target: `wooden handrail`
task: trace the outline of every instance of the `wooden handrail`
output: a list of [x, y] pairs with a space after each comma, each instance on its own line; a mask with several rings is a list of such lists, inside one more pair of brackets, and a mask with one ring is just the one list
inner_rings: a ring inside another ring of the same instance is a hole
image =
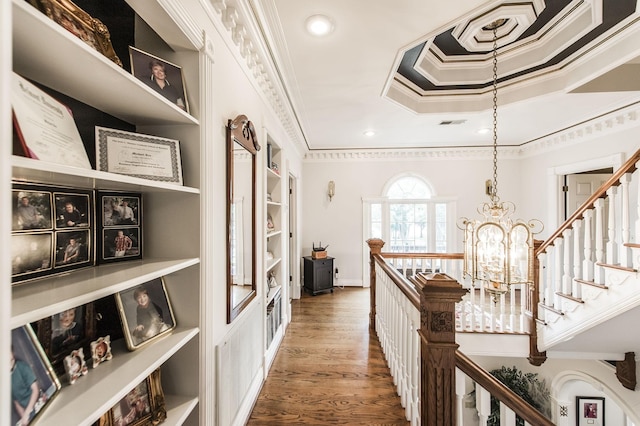
[[380, 253], [382, 257], [391, 258], [408, 258], [431, 259], [459, 260], [461, 260], [465, 257], [463, 253], [422, 253], [388, 252]]
[[554, 426], [554, 423], [497, 379], [458, 350], [455, 352], [456, 366], [458, 368], [476, 383], [486, 390], [493, 396], [506, 405], [527, 423], [532, 425], [541, 426]]
[[536, 257], [541, 253], [545, 252], [547, 247], [553, 244], [554, 240], [560, 236], [567, 229], [573, 227], [573, 222], [581, 218], [586, 210], [593, 207], [596, 200], [605, 196], [607, 190], [613, 186], [618, 186], [620, 178], [625, 174], [634, 172], [637, 168], [636, 165], [640, 159], [640, 150], [638, 150], [623, 164], [621, 168], [617, 171], [604, 183], [558, 228], [535, 252]]
[[382, 254], [374, 254], [372, 255], [376, 262], [385, 272], [413, 305], [419, 310], [420, 308], [420, 297], [419, 295], [411, 283], [407, 280], [394, 268], [389, 265], [384, 259]]

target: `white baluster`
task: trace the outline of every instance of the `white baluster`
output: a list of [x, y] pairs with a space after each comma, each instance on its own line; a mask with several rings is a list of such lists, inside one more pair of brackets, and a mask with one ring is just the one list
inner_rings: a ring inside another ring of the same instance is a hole
[[618, 243], [616, 240], [616, 219], [617, 191], [616, 187], [612, 186], [607, 190], [608, 200], [608, 240], [606, 244], [606, 263], [610, 265], [616, 264], [618, 259]]
[[[552, 307], [554, 304], [554, 279], [553, 281], [554, 271], [555, 252], [558, 249], [554, 246], [547, 246], [547, 259], [546, 282], [547, 282], [546, 289], [546, 305]], [[545, 312], [545, 316], [549, 314], [548, 312]]]
[[563, 264], [562, 287], [562, 293], [567, 295], [571, 294], [572, 283], [571, 270], [571, 254], [572, 230], [570, 228], [563, 230], [563, 236], [564, 248], [562, 256], [563, 258]]
[[582, 276], [584, 280], [589, 281], [593, 281], [594, 273], [594, 264], [592, 258], [593, 257], [592, 250], [592, 224], [593, 210], [589, 209], [584, 212], [584, 235], [583, 244], [584, 248], [583, 271]]
[[594, 282], [598, 284], [604, 284], [605, 277], [604, 276], [604, 268], [600, 265], [605, 261], [604, 256], [604, 238], [603, 233], [604, 229], [604, 200], [600, 198], [595, 201], [595, 251], [596, 263], [594, 267]]
[[457, 367], [455, 370], [455, 378], [456, 400], [456, 426], [464, 426], [464, 400], [466, 393], [466, 375], [460, 370]]
[[486, 390], [476, 383], [476, 409], [478, 414], [479, 420], [478, 424], [481, 426], [486, 426], [488, 418], [491, 413], [491, 402], [490, 393]]
[[631, 267], [631, 260], [630, 248], [624, 245], [630, 243], [630, 214], [629, 191], [629, 185], [631, 178], [631, 173], [627, 173], [620, 178], [622, 203], [621, 210], [622, 219], [621, 217], [621, 244], [618, 246], [620, 251], [619, 260], [620, 265], [624, 267]]
[[563, 268], [562, 267], [563, 263], [564, 245], [564, 241], [563, 237], [558, 237], [554, 240], [555, 254], [554, 265], [553, 288], [553, 307], [558, 310], [562, 309], [561, 308], [561, 303], [560, 296], [557, 294], [562, 291], [561, 287], [562, 283]]
[[516, 417], [515, 412], [508, 407], [505, 403], [500, 402], [500, 422], [501, 426], [516, 426]]
[[[635, 232], [635, 237], [634, 242], [639, 245], [640, 241], [640, 182], [636, 184], [637, 188], [636, 201], [636, 209]], [[633, 265], [634, 269], [640, 269], [640, 250], [636, 249], [632, 250], [633, 256]], [[640, 162], [636, 163], [637, 170], [634, 173], [636, 181], [640, 180]]]
[[540, 303], [545, 304], [546, 302], [546, 288], [548, 285], [548, 281], [545, 272], [546, 269], [548, 269], [546, 264], [547, 258], [547, 251], [541, 253], [538, 257], [539, 261], [539, 274], [538, 272], [539, 282], [538, 290], [539, 292], [538, 297]]
[[581, 237], [582, 233], [581, 231], [582, 221], [583, 220], [579, 219], [573, 222], [573, 228], [574, 229], [573, 236], [574, 237], [573, 244], [573, 274], [574, 276], [572, 282], [572, 294], [577, 298], [581, 298], [582, 285], [576, 282], [575, 279], [582, 279], [582, 260], [581, 256], [582, 252], [581, 247]]

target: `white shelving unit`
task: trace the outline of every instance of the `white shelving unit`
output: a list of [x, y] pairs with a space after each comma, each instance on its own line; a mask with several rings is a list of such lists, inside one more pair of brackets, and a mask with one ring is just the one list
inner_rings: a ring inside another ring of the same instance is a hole
[[[136, 47], [182, 66], [189, 90], [190, 114], [183, 111], [23, 0], [11, 0], [13, 70], [1, 69], [5, 77], [14, 72], [134, 126], [138, 132], [180, 140], [184, 186], [77, 168], [14, 156], [2, 159], [2, 165], [11, 168], [10, 180], [86, 189], [142, 193], [143, 223], [143, 259], [102, 265], [14, 285], [10, 292], [11, 313], [8, 321], [2, 320], [2, 338], [5, 343], [9, 330], [133, 287], [159, 277], [164, 277], [170, 302], [175, 313], [177, 327], [165, 336], [135, 351], [128, 351], [122, 339], [113, 343], [113, 359], [90, 371], [72, 386], [64, 385], [60, 392], [39, 414], [38, 424], [70, 424], [91, 425], [157, 368], [161, 368], [161, 374], [169, 425], [199, 424], [201, 362], [200, 333], [201, 267], [201, 177], [200, 158], [202, 154], [201, 127], [198, 119], [199, 91], [199, 51], [195, 46], [187, 46], [187, 38], [173, 19], [160, 19], [168, 14], [156, 1], [127, 0], [138, 16], [135, 31]], [[9, 374], [0, 377], [0, 393], [5, 395], [10, 386]], [[10, 410], [0, 410], [0, 424], [9, 425], [11, 417]], [[10, 262], [2, 261], [3, 281], [10, 275]], [[9, 237], [8, 221], [3, 219], [1, 235]], [[170, 48], [177, 38], [182, 43], [178, 52]], [[112, 34], [119, 29], [110, 27]]]
[[283, 336], [283, 301], [289, 300], [283, 293], [284, 285], [287, 281], [283, 259], [283, 246], [285, 225], [283, 219], [283, 180], [281, 176], [282, 166], [282, 150], [271, 138], [267, 133], [266, 142], [267, 140], [265, 168], [266, 177], [265, 214], [264, 223], [273, 223], [272, 230], [266, 225], [265, 243], [266, 251], [272, 255], [265, 254], [265, 267], [264, 276], [268, 284], [270, 276], [274, 277], [277, 284], [273, 287], [266, 285], [265, 296], [266, 360], [267, 364], [266, 373], [274, 358], [275, 354]]

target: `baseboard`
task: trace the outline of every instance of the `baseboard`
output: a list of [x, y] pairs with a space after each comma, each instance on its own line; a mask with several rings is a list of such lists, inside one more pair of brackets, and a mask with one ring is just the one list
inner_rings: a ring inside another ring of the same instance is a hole
[[334, 277], [334, 287], [363, 287], [362, 282], [361, 280], [351, 279], [335, 279]]

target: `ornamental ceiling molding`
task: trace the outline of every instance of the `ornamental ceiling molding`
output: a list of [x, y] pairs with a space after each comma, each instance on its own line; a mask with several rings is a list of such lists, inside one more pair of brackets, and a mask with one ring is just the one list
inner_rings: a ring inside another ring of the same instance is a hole
[[306, 150], [306, 143], [301, 130], [293, 118], [294, 114], [287, 99], [279, 80], [272, 77], [274, 67], [265, 51], [264, 43], [256, 28], [256, 24], [250, 18], [251, 13], [244, 6], [244, 2], [240, 1], [235, 6], [231, 0], [209, 0], [218, 15], [220, 22], [228, 33], [240, 56], [244, 59], [252, 77], [266, 98], [281, 124], [295, 146], [299, 149]]
[[[640, 102], [639, 102], [572, 127], [538, 139], [526, 142], [519, 146], [498, 147], [499, 159], [520, 159], [540, 155], [560, 149], [576, 145], [597, 138], [605, 137], [621, 131], [630, 129], [640, 126]], [[444, 159], [483, 159], [490, 158], [492, 154], [492, 146], [484, 147], [428, 148], [402, 149], [394, 150], [390, 149], [334, 150], [314, 150], [305, 154], [304, 162], [339, 161], [414, 161]]]

